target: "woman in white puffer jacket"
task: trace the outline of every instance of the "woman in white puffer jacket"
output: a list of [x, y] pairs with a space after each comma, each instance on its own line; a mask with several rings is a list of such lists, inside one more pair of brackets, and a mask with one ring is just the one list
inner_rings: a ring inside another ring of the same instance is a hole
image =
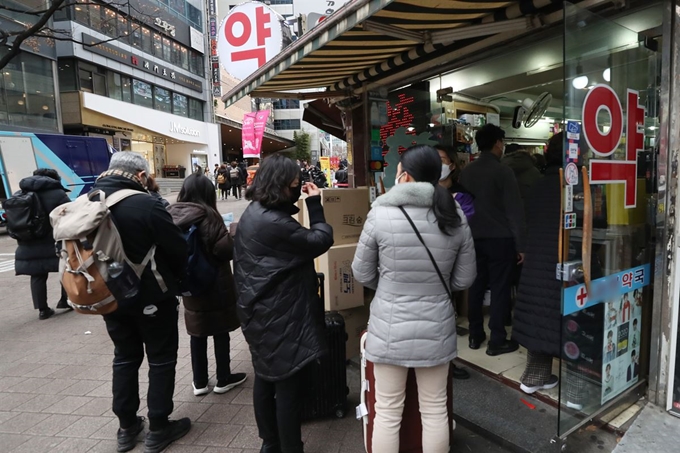
[[[474, 243], [466, 218], [447, 190], [439, 185], [442, 165], [438, 152], [433, 147], [420, 145], [410, 148], [401, 155], [395, 186], [375, 201], [364, 226], [352, 267], [355, 279], [376, 291], [371, 307], [365, 355], [375, 366], [376, 413], [373, 435], [373, 452], [390, 453], [399, 451], [399, 433], [408, 368], [415, 368], [423, 429], [423, 453], [449, 452], [449, 430], [446, 389], [449, 364], [457, 355], [456, 319], [449, 293], [466, 289], [476, 280], [476, 265]], [[438, 273], [427, 249], [432, 255], [442, 276]], [[414, 230], [414, 225], [424, 242], [424, 246]]]

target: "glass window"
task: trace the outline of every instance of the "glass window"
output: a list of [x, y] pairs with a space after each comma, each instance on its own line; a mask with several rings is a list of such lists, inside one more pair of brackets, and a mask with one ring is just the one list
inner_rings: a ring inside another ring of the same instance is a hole
[[102, 24], [102, 15], [103, 9], [98, 5], [90, 5], [90, 27], [95, 30], [101, 30]]
[[167, 62], [171, 62], [171, 51], [172, 53], [171, 43], [170, 39], [163, 37], [163, 59]]
[[197, 29], [202, 32], [203, 28], [202, 26], [201, 13], [199, 9], [195, 7], [190, 4], [187, 4], [187, 18], [192, 24]]
[[162, 39], [159, 33], [154, 32], [153, 35], [153, 40], [154, 50], [153, 54], [159, 57], [162, 57], [163, 53], [162, 48]]
[[161, 111], [171, 113], [171, 96], [170, 91], [159, 87], [154, 87], [154, 108]]
[[140, 24], [131, 23], [130, 43], [134, 46], [141, 50], [142, 48], [142, 32]]
[[129, 36], [128, 21], [126, 17], [119, 14], [117, 15], [118, 19], [117, 24], [118, 24], [117, 33], [118, 31], [119, 40], [123, 42], [129, 42]]
[[196, 120], [203, 121], [203, 102], [196, 99], [189, 98], [189, 117]]
[[58, 62], [59, 80], [59, 87], [61, 92], [73, 91], [77, 91], [76, 70], [75, 72], [76, 65], [73, 60], [61, 60]]
[[91, 75], [93, 83], [94, 93], [99, 95], [106, 96], [107, 92], [106, 91], [106, 80], [104, 75], [95, 73]]
[[122, 100], [122, 96], [121, 75], [112, 71], [108, 71], [107, 75], [108, 95], [111, 99]]
[[80, 90], [83, 91], [90, 92], [90, 93], [94, 92], [94, 84], [92, 74], [92, 72], [81, 68], [80, 67], [79, 72]]
[[175, 42], [173, 42], [172, 47], [172, 63], [177, 66], [181, 66], [181, 50], [182, 46]]
[[179, 13], [184, 16], [186, 15], [185, 4], [185, 0], [169, 0], [169, 6], [173, 9]]
[[122, 101], [132, 103], [131, 90], [131, 78], [126, 76], [121, 76], [122, 97]]
[[188, 114], [188, 98], [185, 96], [177, 93], [173, 93], [173, 114], [182, 116], [187, 118]]
[[153, 48], [152, 41], [151, 32], [148, 28], [144, 27], [141, 27], [142, 43], [142, 50], [148, 54], [152, 54], [153, 52]]
[[94, 12], [89, 6], [82, 3], [89, 3], [89, 0], [77, 0], [77, 4], [74, 7], [75, 12], [74, 17], [76, 22], [89, 26], [89, 16], [91, 11]]
[[102, 16], [101, 31], [105, 34], [110, 37], [117, 37], [116, 30], [117, 16], [115, 12], [111, 10], [107, 9], [103, 9], [104, 13]]
[[133, 100], [134, 104], [139, 105], [144, 107], [153, 108], [152, 86], [149, 84], [139, 80], [133, 79]]
[[190, 51], [189, 61], [190, 65], [189, 71], [193, 73], [200, 76], [204, 76], [203, 59], [201, 55], [194, 51]]
[[276, 109], [296, 109], [300, 108], [300, 104], [299, 100], [289, 99], [282, 99], [275, 101], [273, 104], [273, 108]]
[[301, 128], [301, 121], [298, 119], [286, 119], [282, 120], [274, 120], [274, 130], [297, 130]]
[[188, 49], [182, 46], [180, 50], [181, 50], [181, 64], [180, 66], [186, 70], [190, 69], [189, 68], [189, 56]]

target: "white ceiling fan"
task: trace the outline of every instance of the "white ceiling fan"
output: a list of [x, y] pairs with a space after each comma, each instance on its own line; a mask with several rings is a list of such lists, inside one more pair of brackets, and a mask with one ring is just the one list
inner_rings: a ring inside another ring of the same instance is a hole
[[552, 100], [552, 95], [547, 92], [543, 92], [537, 99], [533, 101], [529, 98], [525, 99], [521, 105], [515, 108], [513, 118], [512, 124], [515, 129], [519, 129], [523, 124], [525, 128], [530, 128], [536, 125], [540, 119], [544, 116], [549, 107]]

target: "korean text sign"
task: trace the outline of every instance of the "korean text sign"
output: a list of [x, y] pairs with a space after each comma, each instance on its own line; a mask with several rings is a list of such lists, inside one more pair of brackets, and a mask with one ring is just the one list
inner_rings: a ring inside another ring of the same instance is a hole
[[243, 80], [255, 72], [282, 50], [283, 37], [282, 26], [279, 15], [260, 2], [247, 2], [234, 7], [224, 19], [218, 30], [218, 53], [221, 64], [227, 72], [237, 79]]

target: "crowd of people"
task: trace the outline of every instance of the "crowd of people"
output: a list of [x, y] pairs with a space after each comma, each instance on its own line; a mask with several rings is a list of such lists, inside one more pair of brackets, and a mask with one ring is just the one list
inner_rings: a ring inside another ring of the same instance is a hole
[[[211, 391], [222, 394], [245, 382], [246, 374], [230, 372], [230, 333], [241, 328], [251, 351], [254, 373], [253, 404], [263, 453], [302, 453], [301, 414], [309, 366], [328, 351], [324, 339], [323, 308], [319, 300], [314, 260], [333, 246], [333, 229], [326, 223], [319, 190], [327, 180], [319, 168], [278, 155], [263, 160], [251, 185], [242, 194], [246, 170], [236, 162], [215, 166], [214, 183], [200, 171], [186, 178], [175, 205], [165, 205], [150, 174], [148, 162], [135, 152], [113, 153], [108, 171], [100, 175], [93, 189], [107, 197], [124, 188], [138, 192], [109, 209], [129, 260], [139, 264], [154, 246], [156, 267], [149, 266], [140, 277], [138, 303], [122, 306], [103, 317], [114, 347], [113, 374], [113, 411], [119, 419], [118, 451], [131, 451], [147, 420], [137, 415], [140, 404], [138, 371], [146, 353], [149, 364], [148, 423], [144, 452], [159, 452], [191, 430], [190, 419], [171, 420], [179, 338], [178, 305], [183, 304], [186, 331], [190, 338], [194, 396], [211, 392], [207, 354], [209, 336], [215, 344], [216, 380]], [[371, 304], [365, 357], [374, 363], [376, 398], [372, 451], [398, 453], [407, 371], [415, 368], [423, 430], [423, 451], [430, 453], [448, 452], [449, 434], [446, 385], [450, 377], [467, 378], [467, 371], [450, 366], [457, 353], [456, 313], [452, 294], [469, 288], [470, 349], [478, 349], [486, 340], [483, 309], [484, 294], [491, 288], [488, 355], [511, 353], [522, 344], [530, 351], [521, 387], [527, 394], [557, 385], [550, 366], [559, 349], [559, 286], [551, 267], [556, 262], [559, 219], [559, 181], [556, 170], [561, 165], [562, 145], [559, 133], [549, 142], [545, 177], [518, 150], [504, 158], [504, 131], [495, 125], [485, 125], [475, 135], [481, 155], [463, 169], [456, 152], [446, 147], [412, 146], [401, 155], [394, 187], [375, 201], [365, 223], [352, 266], [355, 279], [376, 292]], [[34, 305], [44, 320], [54, 312], [47, 306], [46, 275], [59, 269], [50, 232], [40, 239], [19, 242], [16, 273], [30, 275]], [[47, 212], [69, 201], [57, 172], [41, 168], [20, 183], [23, 191], [35, 191]], [[215, 280], [198, 294], [179, 294], [196, 251], [189, 248], [186, 237], [195, 229], [199, 233], [201, 254], [216, 270]], [[229, 191], [237, 200], [243, 196], [251, 202], [238, 222], [227, 228], [217, 210], [217, 198], [226, 199]], [[300, 194], [305, 193], [310, 227], [302, 227], [293, 217]], [[512, 308], [511, 287], [519, 282], [511, 339], [506, 329]], [[63, 290], [57, 308], [67, 308], [67, 293]], [[527, 222], [532, 241], [526, 244]], [[159, 285], [158, 272], [166, 285]]]

